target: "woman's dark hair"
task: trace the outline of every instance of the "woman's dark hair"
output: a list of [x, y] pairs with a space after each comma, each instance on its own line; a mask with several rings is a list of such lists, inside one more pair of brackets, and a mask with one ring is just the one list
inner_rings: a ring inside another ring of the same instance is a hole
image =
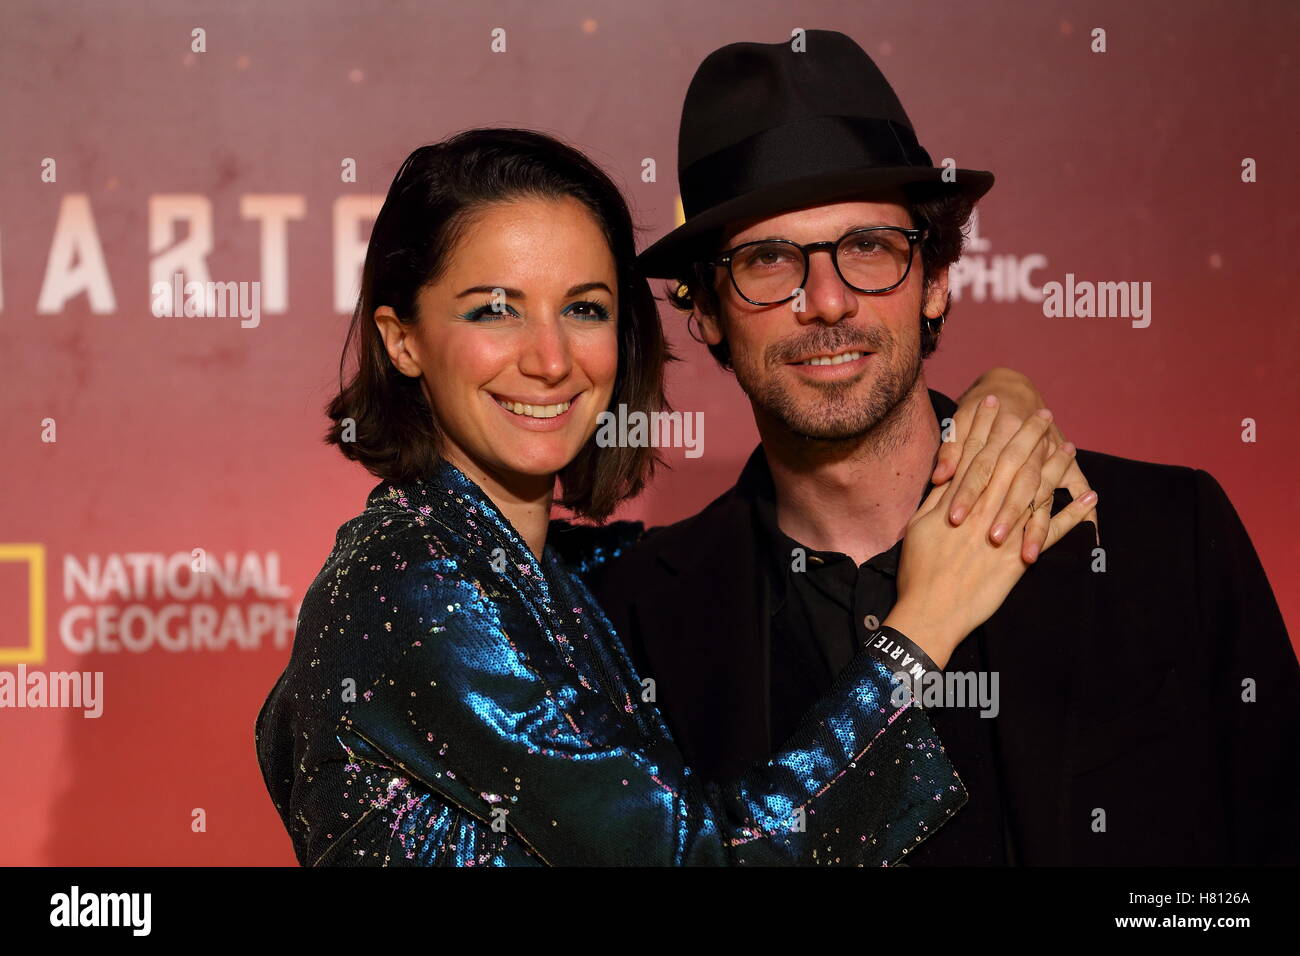
[[[546, 134], [530, 130], [481, 128], [460, 132], [443, 141], [415, 149], [398, 170], [373, 227], [364, 264], [360, 293], [340, 359], [340, 392], [326, 407], [332, 423], [324, 438], [380, 479], [399, 482], [427, 475], [441, 455], [443, 432], [421, 387], [421, 379], [406, 376], [393, 366], [373, 317], [378, 306], [390, 306], [405, 325], [417, 323], [417, 296], [422, 287], [439, 279], [473, 215], [488, 205], [529, 197], [552, 199], [571, 197], [588, 206], [603, 231], [616, 264], [618, 288], [618, 366], [610, 407], [649, 413], [666, 409], [662, 371], [669, 355], [649, 281], [635, 270], [634, 224], [624, 198], [607, 175], [579, 151]], [[640, 492], [659, 460], [653, 447], [597, 447], [593, 437], [560, 475], [563, 506], [590, 520], [603, 521], [621, 501]], [[344, 384], [349, 355], [356, 364], [351, 378]]]
[[[965, 238], [965, 229], [975, 204], [963, 195], [931, 184], [904, 184], [905, 205], [911, 213], [914, 227], [928, 227], [929, 232], [920, 247], [924, 281], [923, 290], [928, 291], [936, 271], [957, 261], [961, 254]], [[689, 274], [672, 283], [666, 291], [667, 300], [680, 311], [689, 312], [698, 309], [711, 316], [720, 314], [720, 300], [717, 289], [717, 273], [713, 267], [703, 263], [695, 263], [690, 268]], [[921, 324], [921, 357], [926, 358], [936, 350], [938, 338], [922, 315], [918, 318]], [[707, 347], [722, 368], [732, 369], [729, 345], [724, 339], [721, 343]], [[947, 316], [951, 307], [951, 294], [948, 295], [943, 314]]]

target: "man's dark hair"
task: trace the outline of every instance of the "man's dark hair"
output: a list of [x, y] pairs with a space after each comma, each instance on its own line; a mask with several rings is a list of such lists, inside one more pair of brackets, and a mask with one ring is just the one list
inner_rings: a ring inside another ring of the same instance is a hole
[[[416, 324], [418, 291], [442, 275], [457, 244], [476, 212], [490, 205], [527, 197], [576, 199], [590, 209], [607, 240], [616, 265], [618, 288], [618, 365], [610, 406], [649, 413], [667, 408], [663, 380], [664, 363], [670, 359], [650, 284], [634, 267], [635, 245], [633, 221], [623, 196], [607, 175], [581, 152], [543, 133], [519, 129], [471, 129], [413, 151], [397, 172], [372, 229], [357, 303], [340, 358], [340, 390], [326, 408], [332, 421], [324, 439], [381, 479], [398, 482], [427, 475], [440, 457], [444, 435], [417, 379], [395, 369], [373, 317], [378, 306], [390, 306], [403, 324]], [[652, 474], [659, 455], [652, 447], [598, 448], [593, 436], [561, 474], [562, 505], [591, 520], [604, 521], [619, 502], [638, 493]], [[344, 425], [354, 423], [355, 440], [344, 441]], [[351, 379], [343, 384], [349, 357], [355, 366]]]
[[[926, 292], [936, 271], [957, 261], [961, 254], [966, 235], [965, 230], [975, 204], [962, 194], [935, 184], [904, 184], [905, 204], [911, 215], [914, 227], [930, 229], [921, 246], [921, 260]], [[680, 311], [689, 312], [698, 309], [708, 315], [720, 315], [720, 305], [717, 284], [722, 271], [698, 261], [690, 267], [690, 274], [674, 282], [666, 291], [667, 300]], [[923, 313], [918, 320], [921, 324], [921, 358], [929, 357], [937, 348], [938, 334], [932, 333]], [[715, 360], [725, 369], [732, 369], [729, 345], [725, 341], [708, 347]], [[950, 292], [942, 314], [947, 315], [951, 306]], [[715, 245], [722, 236], [715, 234], [712, 239]]]

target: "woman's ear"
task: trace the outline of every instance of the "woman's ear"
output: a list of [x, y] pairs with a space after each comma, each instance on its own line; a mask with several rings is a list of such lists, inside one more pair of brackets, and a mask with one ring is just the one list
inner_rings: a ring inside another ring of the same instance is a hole
[[386, 350], [393, 364], [401, 373], [410, 377], [420, 377], [422, 373], [417, 358], [412, 351], [414, 343], [410, 335], [411, 327], [403, 324], [390, 306], [380, 306], [375, 310], [374, 321], [385, 344]]

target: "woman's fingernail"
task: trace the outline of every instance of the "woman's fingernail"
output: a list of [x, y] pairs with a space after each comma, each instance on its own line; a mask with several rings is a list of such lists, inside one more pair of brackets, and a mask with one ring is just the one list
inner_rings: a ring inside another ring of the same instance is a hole
[[1030, 562], [1035, 561], [1041, 551], [1037, 543], [1030, 543], [1027, 549], [1028, 558]]
[[990, 393], [983, 401], [984, 406], [992, 407], [997, 404], [998, 400], [995, 394]]
[[950, 513], [950, 518], [953, 523], [957, 523], [961, 521], [966, 514], [966, 507], [963, 505], [957, 505]]
[[1052, 413], [1049, 409], [1045, 408], [1040, 408], [1036, 413], [1040, 418], [1049, 419], [1052, 417]]
[[994, 542], [1000, 543], [1005, 537], [1007, 533], [1007, 527], [1003, 524], [998, 524], [991, 530], [991, 537]]
[[1091, 504], [1097, 500], [1097, 494], [1094, 490], [1090, 490], [1080, 498], [1080, 504]]

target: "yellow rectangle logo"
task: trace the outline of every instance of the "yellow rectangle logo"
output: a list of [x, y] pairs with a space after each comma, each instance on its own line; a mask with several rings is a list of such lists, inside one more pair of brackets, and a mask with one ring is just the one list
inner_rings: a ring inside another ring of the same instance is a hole
[[45, 659], [46, 594], [45, 577], [45, 547], [40, 544], [0, 544], [0, 562], [25, 562], [28, 567], [28, 614], [26, 646], [0, 646], [0, 665], [11, 664], [42, 664]]

